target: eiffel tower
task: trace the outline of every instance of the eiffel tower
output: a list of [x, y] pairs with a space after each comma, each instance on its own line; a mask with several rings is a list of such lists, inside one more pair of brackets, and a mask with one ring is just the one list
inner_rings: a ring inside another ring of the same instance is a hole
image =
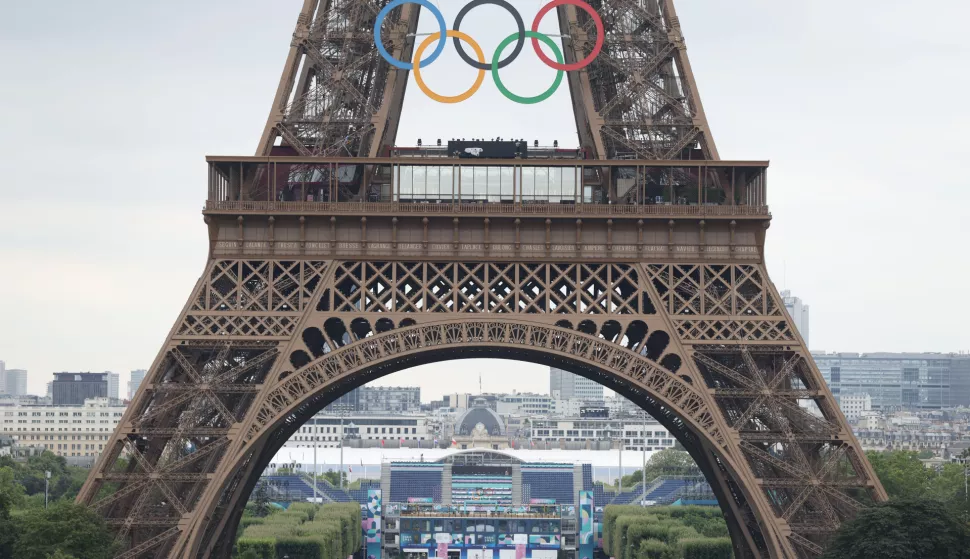
[[[387, 374], [422, 364], [469, 357], [505, 357], [558, 367], [596, 380], [634, 401], [674, 433], [706, 475], [726, 516], [737, 557], [817, 558], [841, 523], [886, 495], [766, 273], [763, 242], [771, 217], [766, 202], [768, 162], [720, 161], [703, 109], [672, 0], [590, 0], [602, 26], [581, 5], [556, 6], [565, 63], [586, 60], [600, 41], [603, 49], [590, 65], [567, 74], [580, 149], [564, 150], [513, 143], [516, 157], [463, 158], [437, 144], [406, 153], [394, 145], [409, 75], [379, 56], [372, 31], [386, 0], [305, 0], [256, 157], [209, 157], [208, 196], [203, 214], [211, 242], [207, 264], [143, 383], [77, 499], [100, 513], [125, 547], [120, 558], [228, 557], [244, 506], [259, 476], [281, 446], [308, 418], [349, 390]], [[409, 3], [393, 8], [380, 26], [382, 45], [399, 61], [413, 58], [420, 6]]]

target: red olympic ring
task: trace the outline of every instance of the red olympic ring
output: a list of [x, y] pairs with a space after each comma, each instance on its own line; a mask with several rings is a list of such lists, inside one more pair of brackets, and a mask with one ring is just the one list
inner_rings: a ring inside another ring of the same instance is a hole
[[570, 64], [560, 64], [551, 59], [542, 51], [536, 38], [532, 38], [532, 45], [538, 57], [547, 65], [555, 69], [563, 71], [573, 71], [581, 69], [589, 65], [599, 55], [604, 43], [604, 26], [601, 18], [591, 6], [581, 0], [554, 0], [543, 7], [537, 14], [532, 25], [531, 31], [538, 33], [538, 27], [541, 20], [550, 10], [561, 5], [572, 5], [586, 11], [594, 21], [596, 27], [597, 37], [593, 50], [587, 57], [578, 62]]

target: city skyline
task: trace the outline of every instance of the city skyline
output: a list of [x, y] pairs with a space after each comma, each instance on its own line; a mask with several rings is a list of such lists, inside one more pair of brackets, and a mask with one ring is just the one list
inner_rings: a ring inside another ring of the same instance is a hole
[[[0, 224], [0, 247], [8, 270], [0, 315], [18, 318], [0, 323], [0, 356], [10, 368], [29, 370], [28, 392], [42, 394], [52, 372], [70, 370], [122, 372], [122, 387], [130, 370], [149, 367], [197, 277], [207, 242], [199, 208], [204, 196], [204, 154], [252, 154], [280, 73], [281, 46], [289, 41], [300, 2], [213, 1], [195, 7], [192, 19], [176, 4], [14, 5], [0, 27], [7, 48], [0, 53], [10, 79], [0, 91], [0, 116], [19, 133], [4, 140], [2, 201], [7, 212]], [[967, 74], [953, 71], [970, 46], [959, 25], [969, 8], [952, 0], [931, 3], [938, 26], [914, 26], [908, 5], [865, 0], [841, 7], [842, 15], [834, 20], [824, 5], [780, 5], [746, 0], [729, 4], [704, 0], [679, 5], [679, 19], [689, 32], [691, 59], [721, 156], [771, 159], [768, 202], [774, 217], [767, 243], [767, 263], [779, 285], [812, 305], [812, 349], [832, 351], [961, 351], [970, 345], [959, 317], [947, 310], [969, 267], [944, 244], [921, 239], [958, 239], [970, 236], [970, 192], [952, 162], [960, 157], [970, 116], [943, 103], [921, 106], [921, 120], [934, 121], [933, 147], [912, 158], [912, 140], [924, 132], [914, 121], [884, 118], [913, 103], [907, 88], [898, 84], [899, 75], [933, 75], [936, 88], [956, 92], [970, 90]], [[538, 108], [512, 106], [487, 88], [459, 108], [438, 106], [410, 87], [397, 143], [455, 136], [533, 136], [541, 128], [543, 141], [576, 142], [572, 120], [543, 118], [570, 110], [565, 87]], [[496, 383], [542, 388], [542, 368], [513, 362], [487, 374]], [[508, 80], [525, 89], [545, 87], [541, 62], [523, 60], [521, 70], [508, 68]], [[454, 361], [400, 374], [426, 388], [453, 377]], [[488, 50], [496, 41], [487, 25], [506, 15], [487, 11], [467, 29]], [[449, 48], [427, 78], [433, 89], [448, 89], [442, 77], [461, 63]], [[65, 62], [58, 82], [44, 70], [55, 55]], [[472, 392], [478, 369], [459, 380]], [[35, 189], [37, 168], [49, 170], [43, 186]], [[923, 265], [905, 268], [900, 262], [918, 255]], [[933, 212], [913, 211], [915, 199], [933, 207]], [[64, 153], [58, 165], [51, 165], [47, 153]], [[57, 85], [62, 78], [72, 82], [70, 95]], [[459, 7], [444, 6], [446, 18], [453, 18]], [[516, 1], [529, 17], [537, 8]], [[152, 22], [142, 26], [125, 25], [126, 21]], [[126, 119], [93, 116], [118, 113]]]

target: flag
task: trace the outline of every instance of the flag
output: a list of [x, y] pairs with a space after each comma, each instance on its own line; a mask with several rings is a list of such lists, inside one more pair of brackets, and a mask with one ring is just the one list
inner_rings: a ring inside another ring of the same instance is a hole
[[458, 443], [457, 442], [454, 437], [453, 437], [451, 441], [451, 444], [457, 446]]
[[384, 446], [385, 442], [382, 438], [380, 442], [382, 447]]
[[348, 472], [351, 473], [352, 473], [352, 467], [348, 465]]
[[434, 446], [437, 446], [438, 444], [438, 439], [436, 438], [434, 438]]

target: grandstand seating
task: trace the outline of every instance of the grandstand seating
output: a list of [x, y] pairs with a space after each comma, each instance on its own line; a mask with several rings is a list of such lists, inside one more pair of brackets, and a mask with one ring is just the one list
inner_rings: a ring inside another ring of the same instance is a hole
[[583, 486], [583, 491], [589, 491], [594, 489], [593, 485], [592, 472], [592, 464], [582, 464]]
[[[284, 500], [301, 501], [314, 498], [314, 491], [312, 480], [299, 475], [262, 476], [260, 483], [266, 484], [270, 489], [270, 494], [275, 498]], [[324, 480], [317, 480], [317, 487], [318, 496], [323, 499], [335, 502], [349, 502], [354, 501], [347, 493]]]
[[312, 498], [314, 494], [312, 485], [305, 480], [302, 476], [294, 474], [295, 475], [281, 475], [265, 476], [261, 478], [260, 482], [266, 484], [274, 498], [279, 497], [290, 500], [304, 500]]
[[681, 492], [689, 485], [694, 483], [683, 479], [664, 479], [660, 485], [656, 487], [653, 491], [649, 492], [646, 498], [649, 501], [655, 501], [659, 503], [667, 502]]
[[523, 499], [527, 492], [531, 499], [554, 499], [557, 504], [575, 504], [576, 497], [573, 493], [573, 475], [572, 466], [564, 467], [556, 465], [523, 465], [521, 469], [523, 492]]
[[441, 500], [441, 494], [442, 472], [440, 467], [422, 468], [412, 467], [393, 468], [391, 477], [390, 502], [407, 502], [409, 498], [431, 498], [438, 504]]
[[627, 505], [639, 501], [639, 500], [643, 493], [643, 489], [640, 483], [631, 488], [626, 490], [615, 496], [611, 502], [611, 504], [622, 505]]
[[610, 503], [616, 495], [612, 492], [606, 492], [604, 489], [602, 484], [596, 484], [593, 486], [594, 496], [594, 506], [602, 506]]
[[341, 489], [333, 486], [328, 482], [324, 480], [318, 480], [317, 485], [319, 492], [325, 495], [325, 499], [330, 498], [328, 499], [334, 502], [350, 502], [354, 500], [348, 495], [348, 493]]

